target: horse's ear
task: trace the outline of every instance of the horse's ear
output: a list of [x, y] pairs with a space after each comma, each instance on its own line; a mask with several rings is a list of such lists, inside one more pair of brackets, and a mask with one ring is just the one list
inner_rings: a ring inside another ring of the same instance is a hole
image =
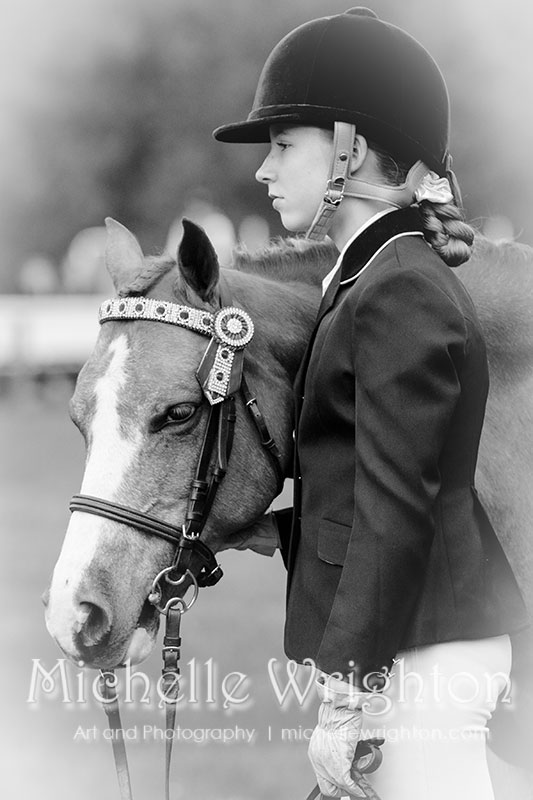
[[136, 237], [122, 224], [109, 217], [105, 219], [108, 236], [105, 254], [105, 263], [117, 292], [120, 296], [144, 268], [144, 256]]
[[182, 220], [184, 232], [178, 251], [178, 262], [180, 271], [187, 284], [205, 301], [211, 300], [219, 278], [219, 266], [217, 256], [212, 244], [204, 230], [199, 226], [187, 219]]

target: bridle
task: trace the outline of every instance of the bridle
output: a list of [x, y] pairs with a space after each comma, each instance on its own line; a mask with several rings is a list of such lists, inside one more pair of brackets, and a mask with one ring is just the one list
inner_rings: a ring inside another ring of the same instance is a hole
[[[253, 322], [246, 312], [230, 304], [224, 305], [215, 313], [166, 301], [143, 297], [127, 297], [107, 300], [100, 306], [99, 321], [142, 320], [158, 321], [187, 329], [211, 339], [196, 373], [209, 407], [208, 418], [195, 475], [190, 490], [185, 521], [177, 526], [127, 506], [92, 496], [77, 494], [70, 500], [70, 510], [96, 515], [128, 526], [170, 542], [176, 546], [173, 562], [154, 578], [148, 600], [167, 619], [163, 647], [162, 691], [166, 709], [166, 728], [165, 799], [169, 800], [172, 745], [179, 688], [180, 627], [182, 614], [193, 606], [200, 588], [216, 584], [223, 574], [213, 552], [200, 537], [206, 523], [218, 489], [226, 473], [232, 450], [235, 421], [235, 398], [240, 395], [258, 433], [261, 445], [269, 457], [276, 478], [278, 494], [283, 487], [284, 471], [279, 449], [270, 434], [264, 417], [243, 375], [244, 350], [254, 334]], [[112, 742], [118, 780], [122, 800], [132, 800], [131, 784], [116, 692], [117, 680], [113, 670], [101, 671], [100, 689], [103, 705], [113, 731]], [[164, 601], [163, 581], [170, 587], [179, 587], [179, 594]], [[187, 602], [183, 596], [192, 586], [192, 596]]]

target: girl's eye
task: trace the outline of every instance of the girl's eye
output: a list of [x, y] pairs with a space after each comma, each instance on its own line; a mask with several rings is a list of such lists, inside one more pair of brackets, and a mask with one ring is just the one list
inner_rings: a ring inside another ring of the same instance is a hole
[[168, 408], [164, 416], [161, 420], [157, 428], [162, 428], [169, 425], [177, 425], [185, 423], [193, 417], [198, 407], [192, 403], [179, 403]]
[[287, 149], [290, 145], [288, 143], [280, 141], [279, 141], [277, 142], [276, 143], [277, 147], [282, 150], [282, 151]]

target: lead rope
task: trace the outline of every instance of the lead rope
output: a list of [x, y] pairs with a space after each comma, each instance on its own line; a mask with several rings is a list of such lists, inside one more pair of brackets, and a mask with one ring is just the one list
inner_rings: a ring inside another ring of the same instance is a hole
[[184, 606], [181, 598], [175, 598], [176, 603], [168, 608], [167, 613], [165, 635], [163, 645], [163, 654], [162, 687], [165, 700], [166, 730], [165, 777], [165, 800], [170, 800], [170, 778], [172, 751], [176, 720], [176, 707], [179, 691], [179, 664], [181, 640], [180, 633], [181, 617]]
[[107, 716], [112, 736], [112, 747], [121, 800], [133, 800], [128, 762], [123, 733], [116, 689], [117, 679], [114, 670], [100, 671], [99, 687], [101, 702]]
[[[170, 800], [170, 775], [174, 734], [176, 725], [176, 708], [179, 691], [179, 665], [181, 641], [180, 630], [182, 613], [187, 607], [182, 599], [177, 597], [168, 602], [166, 613], [166, 626], [163, 644], [163, 665], [161, 685], [165, 708], [166, 726], [165, 737], [166, 741], [165, 764], [165, 800]], [[112, 732], [112, 748], [121, 800], [133, 800], [130, 774], [116, 689], [117, 679], [114, 670], [101, 671], [99, 685], [101, 701], [109, 722], [109, 727]]]

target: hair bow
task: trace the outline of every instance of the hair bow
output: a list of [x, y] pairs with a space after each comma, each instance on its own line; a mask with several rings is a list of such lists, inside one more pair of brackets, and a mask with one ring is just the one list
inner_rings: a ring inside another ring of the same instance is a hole
[[429, 171], [422, 179], [418, 187], [414, 192], [414, 196], [417, 202], [425, 200], [434, 203], [443, 204], [453, 202], [454, 198], [448, 179], [445, 177], [439, 177], [434, 171]]

